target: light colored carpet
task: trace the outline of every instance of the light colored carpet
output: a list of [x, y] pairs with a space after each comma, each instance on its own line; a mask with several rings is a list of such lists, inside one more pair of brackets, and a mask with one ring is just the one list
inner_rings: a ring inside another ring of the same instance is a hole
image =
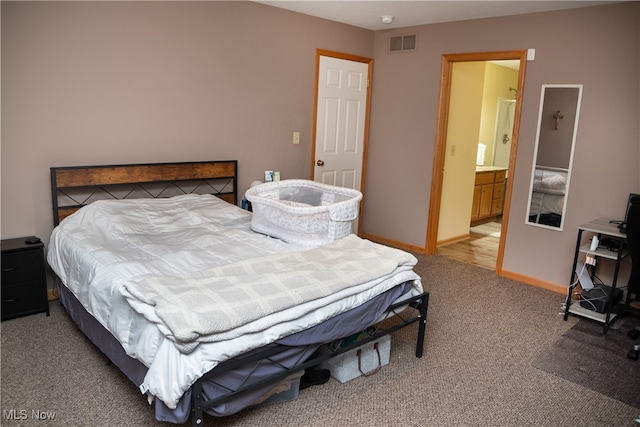
[[[563, 296], [497, 276], [491, 271], [438, 256], [419, 256], [418, 270], [430, 295], [424, 358], [416, 359], [414, 354], [416, 328], [407, 328], [392, 334], [390, 363], [373, 376], [353, 380], [344, 384], [332, 379], [328, 383], [302, 390], [297, 400], [243, 411], [233, 416], [220, 419], [206, 416], [204, 426], [319, 427], [345, 426], [551, 426], [639, 426], [633, 420], [640, 415], [639, 409], [533, 367], [532, 362], [577, 322], [574, 317], [565, 322], [559, 314]], [[2, 360], [1, 396], [2, 410], [26, 410], [29, 418], [23, 421], [1, 420], [2, 426], [170, 426], [154, 420], [153, 409], [135, 387], [80, 334], [57, 302], [51, 302], [52, 316], [37, 315], [1, 322]], [[31, 419], [32, 410], [54, 411], [56, 419], [45, 422]]]

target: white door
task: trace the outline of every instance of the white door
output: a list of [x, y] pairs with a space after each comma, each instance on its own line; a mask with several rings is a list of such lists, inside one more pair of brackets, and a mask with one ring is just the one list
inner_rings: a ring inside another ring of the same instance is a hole
[[348, 60], [325, 56], [320, 56], [318, 73], [314, 173], [314, 180], [322, 183], [361, 190], [361, 183], [366, 122], [369, 64], [362, 62]]

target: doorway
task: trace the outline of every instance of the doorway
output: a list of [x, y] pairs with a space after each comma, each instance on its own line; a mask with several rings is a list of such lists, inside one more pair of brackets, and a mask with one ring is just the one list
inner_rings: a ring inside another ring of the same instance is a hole
[[[447, 164], [456, 153], [456, 147], [447, 147], [448, 134], [458, 131], [461, 127], [450, 127], [450, 119], [453, 123], [456, 119], [455, 112], [450, 109], [452, 97], [457, 95], [452, 90], [453, 70], [455, 64], [460, 63], [480, 64], [489, 61], [502, 61], [511, 60], [519, 62], [519, 69], [517, 77], [517, 90], [521, 93], [524, 86], [524, 80], [527, 50], [523, 51], [513, 51], [461, 54], [443, 55], [441, 66], [441, 82], [437, 128], [429, 212], [429, 219], [425, 246], [427, 254], [435, 254], [438, 246], [443, 240], [438, 238], [442, 208], [447, 209], [447, 204], [446, 196], [443, 204], [443, 192], [448, 196], [456, 194], [452, 187], [452, 180], [456, 180], [453, 173], [447, 173], [448, 169], [452, 171], [451, 163]], [[507, 178], [503, 196], [501, 225], [495, 264], [495, 272], [501, 274], [505, 238], [508, 226], [509, 210], [511, 195], [512, 181]], [[522, 106], [522, 96], [518, 96], [515, 101], [514, 109], [513, 132], [509, 142], [511, 146], [507, 169], [504, 174], [508, 177], [512, 176], [515, 164], [520, 120], [520, 113]], [[454, 215], [459, 215], [468, 219], [471, 211], [471, 200], [467, 206], [450, 213]], [[475, 148], [472, 153], [466, 152], [467, 156], [472, 155], [475, 161], [478, 151], [476, 146], [477, 142], [477, 132], [473, 144]], [[467, 171], [472, 181], [475, 170]], [[447, 211], [446, 218], [451, 214]], [[493, 152], [488, 155], [493, 157]]]

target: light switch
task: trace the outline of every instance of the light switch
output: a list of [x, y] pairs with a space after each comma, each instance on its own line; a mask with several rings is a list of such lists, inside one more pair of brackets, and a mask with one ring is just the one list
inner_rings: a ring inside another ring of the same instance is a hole
[[293, 133], [293, 143], [294, 145], [298, 145], [300, 142], [300, 132], [296, 132], [298, 131], [294, 132]]

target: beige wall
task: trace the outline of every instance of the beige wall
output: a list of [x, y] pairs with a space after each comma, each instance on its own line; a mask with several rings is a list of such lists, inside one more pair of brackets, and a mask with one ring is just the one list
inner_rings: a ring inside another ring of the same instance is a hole
[[[515, 172], [512, 177], [514, 185], [503, 269], [516, 274], [563, 285], [568, 283], [578, 225], [600, 216], [619, 217], [623, 214], [628, 192], [640, 190], [639, 97], [640, 3], [633, 2], [564, 11], [458, 22], [375, 32], [375, 57], [376, 62], [368, 166], [367, 189], [377, 189], [366, 194], [364, 230], [418, 246], [424, 246], [427, 225], [436, 123], [440, 65], [442, 54], [492, 51], [536, 49], [536, 59], [527, 63], [524, 88], [519, 91], [524, 96], [519, 145]], [[546, 83], [579, 83], [585, 85], [564, 231], [558, 232], [525, 225], [525, 219], [538, 111], [540, 87]], [[386, 54], [388, 37], [400, 32], [404, 34], [415, 31], [419, 35], [418, 51], [399, 54]]]
[[453, 64], [452, 71], [452, 83], [450, 99], [450, 112], [447, 133], [447, 148], [445, 156], [443, 185], [441, 203], [441, 218], [438, 229], [438, 241], [448, 241], [468, 235], [473, 197], [478, 140], [481, 126], [481, 118], [486, 66], [485, 62], [461, 62]]
[[[239, 159], [239, 191], [244, 192], [253, 180], [262, 179], [265, 170], [279, 170], [283, 178], [307, 178], [309, 173], [316, 48], [320, 48], [371, 57], [374, 32], [248, 2], [2, 2], [2, 239], [34, 234], [48, 241], [52, 226], [49, 166]], [[300, 131], [300, 145], [292, 145], [293, 131]]]
[[[283, 178], [309, 176], [315, 49], [322, 48], [375, 58], [364, 224], [367, 232], [423, 248], [425, 240], [442, 54], [536, 48], [536, 59], [527, 65], [522, 121], [504, 269], [559, 284], [567, 280], [577, 225], [598, 216], [621, 216], [628, 192], [640, 190], [639, 105], [640, 7], [637, 2], [557, 12], [421, 26], [409, 29], [372, 32], [248, 2], [2, 2], [2, 239], [36, 233], [46, 239], [52, 227], [48, 167], [66, 165], [226, 159], [239, 159], [241, 191], [265, 169], [281, 170]], [[524, 225], [540, 89], [542, 83], [580, 83], [585, 85], [565, 231], [557, 232]], [[415, 30], [419, 35], [418, 52], [387, 54], [388, 35]], [[301, 145], [292, 146], [292, 131], [301, 131]]]

